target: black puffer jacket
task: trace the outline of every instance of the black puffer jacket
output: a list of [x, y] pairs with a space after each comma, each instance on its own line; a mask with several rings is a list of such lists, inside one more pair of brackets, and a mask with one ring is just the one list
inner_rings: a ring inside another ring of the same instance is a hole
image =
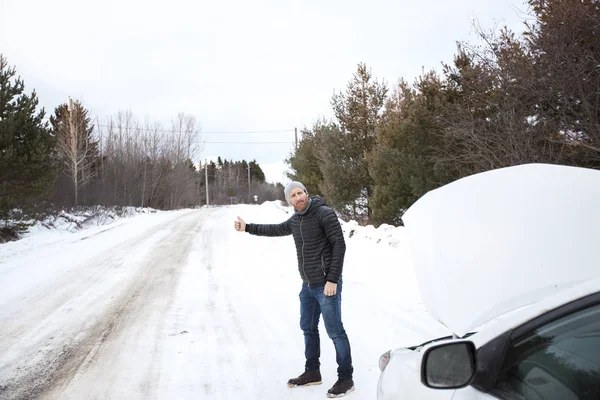
[[301, 213], [296, 212], [286, 221], [280, 224], [257, 224], [247, 223], [245, 229], [248, 233], [260, 236], [283, 236], [292, 234], [296, 245], [299, 271], [303, 281], [312, 285], [325, 284], [327, 280], [336, 284], [341, 277], [346, 246], [340, 224], [334, 211], [328, 207], [320, 196], [312, 196], [308, 209]]

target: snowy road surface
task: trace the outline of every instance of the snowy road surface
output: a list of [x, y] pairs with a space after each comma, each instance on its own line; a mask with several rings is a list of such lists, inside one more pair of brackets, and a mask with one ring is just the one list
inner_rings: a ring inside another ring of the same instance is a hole
[[[0, 246], [0, 399], [322, 399], [336, 379], [335, 352], [321, 322], [323, 385], [291, 389], [286, 386], [287, 379], [303, 371], [303, 337], [299, 327], [299, 302], [300, 280], [295, 263], [295, 251], [292, 238], [259, 238], [233, 231], [232, 222], [237, 215], [254, 222], [279, 222], [288, 218], [285, 210], [270, 203], [260, 206], [246, 206], [167, 212], [136, 216], [108, 226], [65, 234], [46, 235], [42, 240], [26, 239]], [[380, 354], [393, 347], [412, 344], [447, 333], [424, 313], [402, 241], [394, 246], [345, 232], [348, 246], [344, 271], [343, 302], [344, 323], [352, 346], [356, 389], [348, 398], [375, 399]]]

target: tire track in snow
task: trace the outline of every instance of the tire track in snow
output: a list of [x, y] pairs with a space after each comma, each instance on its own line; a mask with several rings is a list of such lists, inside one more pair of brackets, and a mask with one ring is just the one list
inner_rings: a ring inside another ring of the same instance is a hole
[[[162, 242], [157, 249], [151, 252], [137, 272], [119, 287], [113, 288], [116, 293], [99, 316], [91, 321], [79, 320], [74, 316], [73, 324], [63, 333], [61, 327], [52, 332], [52, 312], [41, 316], [39, 311], [27, 316], [12, 326], [11, 334], [22, 333], [27, 325], [47, 334], [34, 333], [26, 336], [23, 340], [30, 340], [33, 344], [11, 364], [12, 371], [7, 371], [2, 361], [0, 374], [0, 398], [20, 399], [39, 398], [69, 398], [69, 393], [60, 393], [74, 383], [73, 398], [95, 398], [87, 386], [78, 394], [78, 383], [96, 379], [92, 374], [86, 374], [99, 363], [106, 367], [108, 374], [107, 388], [111, 386], [108, 382], [117, 380], [115, 376], [110, 376], [111, 367], [120, 362], [120, 346], [127, 337], [138, 337], [154, 323], [153, 335], [160, 331], [160, 317], [168, 309], [173, 292], [177, 285], [179, 266], [184, 261], [192, 241], [205, 213], [191, 212], [172, 221], [164, 228], [173, 230], [172, 239]], [[45, 311], [59, 312], [69, 297], [77, 300], [82, 289], [91, 289], [113, 271], [119, 268], [123, 253], [135, 252], [137, 247], [148, 240], [147, 231], [137, 237], [116, 247], [102, 263], [97, 259], [88, 262], [87, 266], [92, 273], [86, 275], [78, 268], [29, 298], [28, 308], [38, 305]], [[153, 363], [149, 362], [145, 367], [142, 381], [137, 383], [142, 393], [150, 393], [159, 371], [153, 370]], [[150, 349], [150, 362], [161, 353], [158, 339], [155, 348]], [[97, 398], [108, 398], [105, 388], [97, 388]], [[57, 290], [61, 285], [73, 282], [66, 290]], [[36, 324], [35, 317], [44, 318]], [[116, 367], [115, 374], [122, 369]], [[44, 298], [51, 298], [46, 304]]]
[[[211, 223], [206, 224], [202, 232], [202, 276], [206, 286], [204, 305], [201, 330], [204, 339], [200, 349], [204, 363], [203, 373], [198, 375], [204, 395], [210, 398], [228, 399], [249, 398], [256, 398], [252, 383], [244, 380], [250, 367], [246, 363], [249, 345], [247, 336], [236, 306], [235, 289], [231, 287], [231, 278], [228, 274], [237, 272], [228, 265], [224, 265], [219, 258], [221, 252], [230, 252], [235, 250], [222, 247], [217, 239], [225, 235], [221, 231], [230, 227], [225, 227]], [[256, 364], [251, 367], [256, 368]]]

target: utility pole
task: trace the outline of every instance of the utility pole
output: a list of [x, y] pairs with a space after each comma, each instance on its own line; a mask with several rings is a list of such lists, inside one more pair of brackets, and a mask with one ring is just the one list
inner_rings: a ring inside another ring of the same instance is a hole
[[208, 163], [206, 158], [205, 161], [205, 180], [206, 198], [206, 205], [209, 206], [209, 196], [208, 177]]
[[298, 147], [298, 140], [297, 129], [296, 127], [294, 128], [295, 134], [295, 148], [297, 151]]
[[250, 165], [248, 162], [248, 168], [247, 166], [248, 172], [248, 204], [251, 204], [251, 194], [250, 181], [251, 183], [250, 176]]

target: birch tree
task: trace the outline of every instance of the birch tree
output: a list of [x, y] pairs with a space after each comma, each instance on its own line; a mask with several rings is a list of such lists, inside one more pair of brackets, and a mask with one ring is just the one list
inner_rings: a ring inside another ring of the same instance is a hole
[[88, 112], [79, 101], [73, 102], [70, 98], [68, 103], [62, 104], [55, 109], [55, 113], [50, 119], [57, 142], [56, 150], [64, 172], [70, 178], [73, 186], [74, 204], [79, 206], [79, 194], [82, 188], [90, 182], [97, 174], [99, 161], [98, 144], [93, 137], [94, 128], [88, 116]]

